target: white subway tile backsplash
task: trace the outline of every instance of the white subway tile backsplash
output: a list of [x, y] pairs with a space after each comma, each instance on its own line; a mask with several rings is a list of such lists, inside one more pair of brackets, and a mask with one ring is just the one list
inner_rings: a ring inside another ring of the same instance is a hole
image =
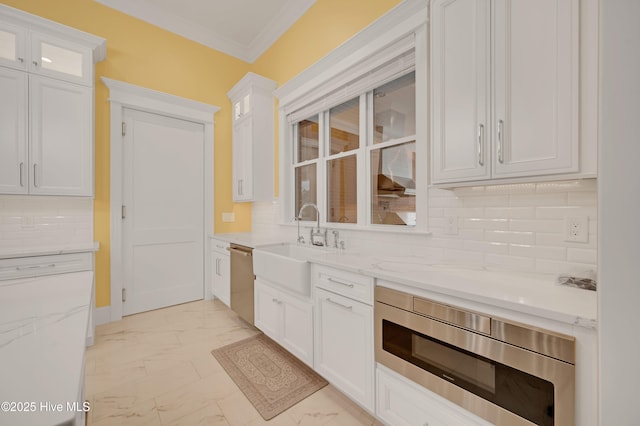
[[507, 243], [522, 244], [535, 244], [535, 233], [531, 232], [523, 231], [516, 231], [487, 230], [485, 233], [485, 240], [487, 241]]
[[533, 271], [535, 267], [535, 259], [533, 258], [512, 256], [493, 254], [487, 254], [485, 257], [485, 265], [488, 267], [502, 269], [524, 271]]
[[508, 254], [509, 250], [509, 244], [505, 243], [484, 241], [479, 241], [467, 240], [463, 242], [463, 246], [465, 250], [476, 251], [485, 253], [504, 254]]
[[[340, 237], [346, 241], [348, 250], [369, 252], [382, 250], [395, 256], [405, 255], [456, 263], [532, 272], [555, 273], [559, 271], [589, 268], [595, 271], [597, 264], [597, 183], [595, 179], [583, 180], [468, 187], [452, 189], [428, 188], [428, 220], [431, 236], [418, 235], [340, 230]], [[253, 203], [253, 232], [274, 235], [288, 234], [295, 241], [296, 227], [282, 227], [277, 224], [279, 220], [279, 203]], [[585, 243], [565, 242], [565, 216], [589, 216], [589, 241]], [[458, 218], [458, 235], [446, 235], [445, 217], [454, 216]]]
[[563, 219], [568, 216], [588, 216], [591, 218], [595, 218], [597, 214], [597, 207], [565, 206], [541, 206], [536, 208], [536, 218], [541, 219]]
[[93, 199], [74, 197], [5, 196], [0, 196], [0, 245], [4, 248], [15, 248], [59, 245], [73, 242], [86, 243], [93, 243]]
[[515, 256], [524, 257], [528, 257], [544, 259], [567, 260], [567, 249], [563, 247], [555, 247], [531, 245], [511, 244], [509, 247], [509, 254]]
[[567, 260], [571, 262], [591, 264], [597, 264], [597, 250], [590, 249], [568, 248], [568, 253]]
[[567, 193], [537, 193], [533, 194], [524, 194], [526, 195], [517, 194], [509, 196], [509, 206], [517, 207], [520, 206], [566, 206], [567, 204], [568, 197]]
[[458, 219], [459, 226], [464, 228], [475, 229], [498, 230], [509, 230], [509, 220], [500, 218], [479, 218], [475, 217], [473, 218]]

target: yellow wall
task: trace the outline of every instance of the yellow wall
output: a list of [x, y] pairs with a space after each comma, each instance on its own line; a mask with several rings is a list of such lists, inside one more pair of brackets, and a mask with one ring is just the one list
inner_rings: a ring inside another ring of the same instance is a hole
[[[4, 4], [107, 39], [107, 58], [96, 66], [95, 153], [95, 187], [94, 218], [95, 240], [100, 243], [100, 249], [96, 256], [96, 306], [101, 307], [110, 305], [110, 248], [109, 233], [110, 151], [108, 90], [99, 79], [102, 76], [222, 107], [215, 117], [214, 171], [215, 175], [215, 232], [220, 233], [249, 231], [251, 226], [251, 205], [247, 203], [233, 203], [231, 195], [231, 111], [226, 92], [250, 70], [282, 84], [301, 72], [393, 7], [401, 0], [320, 0], [265, 53], [252, 65], [116, 11], [91, 0], [0, 0]], [[233, 223], [222, 223], [221, 212], [234, 212], [237, 220]]]
[[[337, 47], [398, 4], [401, 0], [319, 0], [252, 65], [251, 71], [276, 81], [281, 85], [285, 83], [325, 56]], [[278, 194], [278, 121], [276, 117], [274, 146], [276, 175], [275, 184], [275, 194]]]
[[[0, 0], [4, 4], [107, 39], [107, 59], [96, 66], [95, 151], [95, 170], [94, 237], [100, 244], [100, 250], [96, 254], [96, 305], [100, 307], [110, 305], [110, 241], [109, 197], [110, 189], [110, 151], [108, 90], [98, 78], [102, 76], [222, 107], [215, 115], [215, 144], [214, 151], [216, 232], [231, 232], [248, 231], [250, 227], [250, 204], [233, 204], [231, 194], [231, 126], [230, 103], [226, 95], [227, 91], [249, 71], [249, 64], [186, 39], [104, 6], [92, 0]], [[220, 218], [223, 211], [234, 211], [237, 219], [235, 223], [221, 223]]]

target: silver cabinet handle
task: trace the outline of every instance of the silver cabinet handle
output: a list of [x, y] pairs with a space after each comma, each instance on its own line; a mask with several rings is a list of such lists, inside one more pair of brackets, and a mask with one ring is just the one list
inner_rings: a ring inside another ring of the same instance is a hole
[[351, 311], [353, 308], [353, 306], [343, 304], [335, 301], [330, 298], [327, 297], [325, 300], [330, 303], [334, 305], [338, 306]]
[[221, 245], [217, 245], [216, 243], [216, 247], [220, 249], [225, 249], [226, 247]]
[[272, 298], [272, 302], [277, 303], [275, 304], [281, 305], [282, 303], [282, 301], [276, 298]]
[[478, 162], [480, 166], [484, 166], [484, 126], [483, 124], [479, 124], [478, 129], [478, 134], [477, 138], [478, 142]]
[[36, 61], [32, 61], [33, 65], [37, 67], [38, 66], [38, 62]]
[[501, 164], [505, 163], [504, 162], [503, 148], [504, 140], [503, 142], [504, 136], [504, 122], [503, 120], [499, 120], [498, 125], [498, 143], [497, 150], [498, 162]]
[[20, 187], [24, 187], [24, 162], [21, 162], [19, 166], [19, 179]]
[[56, 264], [52, 263], [54, 264], [42, 265], [38, 265], [22, 266], [18, 266], [15, 268], [17, 271], [28, 270], [38, 269], [45, 268], [52, 268], [56, 266]]
[[333, 283], [334, 283], [349, 287], [349, 288], [353, 288], [354, 286], [354, 284], [341, 281], [331, 277], [330, 276], [327, 280]]
[[37, 164], [34, 164], [33, 167], [33, 183], [34, 187], [38, 187], [37, 174]]
[[18, 57], [17, 60], [21, 63], [25, 62], [24, 61], [24, 58], [20, 57]]
[[220, 259], [218, 258], [216, 258], [216, 262], [215, 271], [216, 275], [220, 276]]
[[238, 195], [242, 196], [243, 194], [243, 179], [239, 179], [238, 182]]

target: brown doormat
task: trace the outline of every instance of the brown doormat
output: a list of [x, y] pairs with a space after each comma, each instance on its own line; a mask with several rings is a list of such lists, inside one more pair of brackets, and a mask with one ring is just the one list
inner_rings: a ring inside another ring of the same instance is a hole
[[213, 350], [212, 353], [233, 380], [265, 420], [269, 420], [328, 384], [328, 382], [317, 374], [308, 366], [263, 334], [259, 334], [241, 341]]

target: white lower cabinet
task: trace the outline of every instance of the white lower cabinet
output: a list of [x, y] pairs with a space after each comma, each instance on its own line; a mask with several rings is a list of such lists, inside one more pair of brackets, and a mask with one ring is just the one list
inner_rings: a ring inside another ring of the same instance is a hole
[[315, 287], [314, 291], [315, 297], [315, 338], [314, 346], [315, 350], [314, 369], [342, 392], [368, 410], [374, 413], [374, 357], [373, 334], [373, 307], [364, 303]]
[[376, 394], [376, 416], [387, 425], [394, 426], [414, 426], [418, 425], [429, 426], [490, 426], [491, 424], [473, 414], [466, 412], [461, 408], [391, 370], [379, 364], [376, 370], [377, 389]]
[[313, 305], [311, 301], [301, 296], [297, 297], [282, 290], [257, 277], [254, 286], [254, 325], [275, 341], [308, 365], [313, 367]]
[[219, 240], [211, 239], [211, 262], [212, 267], [211, 280], [211, 291], [213, 296], [221, 301], [228, 306], [230, 306], [230, 256], [228, 251], [229, 243], [225, 241]]

